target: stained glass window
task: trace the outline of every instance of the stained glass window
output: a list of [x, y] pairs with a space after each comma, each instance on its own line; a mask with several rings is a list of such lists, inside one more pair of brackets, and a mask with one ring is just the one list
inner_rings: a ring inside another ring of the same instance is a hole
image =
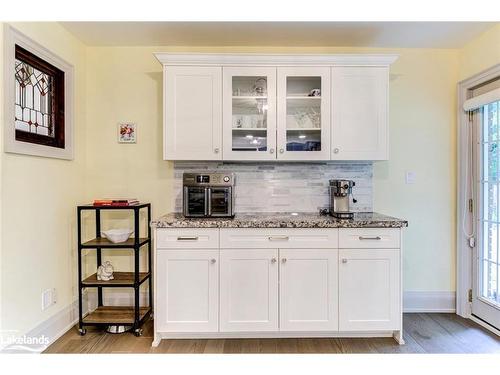
[[15, 120], [16, 140], [56, 147], [64, 148], [64, 72], [21, 47], [16, 44], [15, 73]]

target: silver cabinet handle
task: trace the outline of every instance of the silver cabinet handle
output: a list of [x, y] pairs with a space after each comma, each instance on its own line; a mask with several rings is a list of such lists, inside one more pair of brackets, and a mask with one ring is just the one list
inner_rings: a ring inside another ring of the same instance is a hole
[[274, 153], [274, 148], [270, 148], [269, 152], [272, 154]]
[[272, 258], [271, 261], [271, 263], [276, 263], [277, 262], [276, 258]]
[[209, 261], [213, 264], [216, 263], [216, 259], [212, 259]]
[[284, 153], [284, 149], [282, 148], [278, 151], [282, 154]]
[[340, 149], [339, 151], [339, 148], [334, 148], [334, 152], [335, 154], [339, 153]]
[[289, 240], [289, 236], [269, 236], [268, 239], [270, 241], [287, 241]]
[[342, 261], [343, 264], [347, 263], [349, 261], [347, 259], [343, 258]]
[[176, 238], [178, 239], [176, 240], [181, 241], [196, 241], [200, 238], [197, 236], [189, 237], [185, 236], [181, 236]]
[[219, 153], [220, 149], [219, 151], [219, 148], [215, 148], [214, 151], [215, 153]]
[[282, 260], [281, 260], [283, 264], [287, 262], [287, 259], [286, 258], [282, 258]]
[[367, 237], [363, 236], [359, 236], [359, 240], [380, 240], [383, 239], [379, 236]]

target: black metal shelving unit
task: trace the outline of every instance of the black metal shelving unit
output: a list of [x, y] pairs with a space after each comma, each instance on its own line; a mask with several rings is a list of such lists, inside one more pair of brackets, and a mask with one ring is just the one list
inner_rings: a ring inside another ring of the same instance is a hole
[[[151, 218], [151, 203], [145, 203], [131, 206], [105, 206], [83, 205], [77, 207], [78, 253], [78, 266], [79, 332], [82, 336], [86, 334], [85, 326], [131, 325], [135, 335], [139, 337], [142, 333], [142, 323], [151, 316], [153, 303], [152, 278], [152, 263], [151, 230], [150, 226]], [[134, 272], [113, 272], [114, 280], [104, 281], [98, 281], [96, 273], [82, 280], [82, 249], [96, 249], [96, 264], [98, 268], [102, 263], [102, 249], [132, 249], [134, 254]], [[101, 212], [107, 210], [132, 210], [134, 214], [134, 238], [130, 238], [124, 242], [115, 244], [101, 236]], [[134, 289], [134, 306], [103, 306], [103, 289], [112, 287], [129, 287]], [[82, 215], [83, 211], [95, 211], [95, 220], [96, 238], [82, 243]], [[82, 304], [83, 292], [84, 288], [97, 288], [97, 309], [83, 317]], [[149, 281], [149, 306], [139, 307], [139, 288], [145, 281]], [[147, 272], [139, 272], [139, 259], [140, 249], [147, 245], [148, 251]], [[140, 209], [147, 209], [147, 237], [140, 237]]]

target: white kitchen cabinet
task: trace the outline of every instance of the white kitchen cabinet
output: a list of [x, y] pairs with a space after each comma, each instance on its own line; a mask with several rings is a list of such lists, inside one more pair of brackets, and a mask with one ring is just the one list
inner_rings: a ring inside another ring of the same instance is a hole
[[277, 67], [277, 158], [283, 160], [330, 160], [330, 67]]
[[164, 68], [164, 160], [222, 160], [222, 67], [186, 66], [169, 66]]
[[157, 251], [156, 270], [156, 300], [155, 323], [158, 330], [169, 332], [218, 332], [219, 257], [219, 250], [184, 249], [180, 250], [168, 250], [162, 249]]
[[236, 250], [226, 249], [220, 249], [220, 332], [278, 331], [278, 249], [240, 249]]
[[360, 331], [401, 330], [400, 275], [400, 249], [375, 249], [339, 249], [339, 331]]
[[276, 67], [223, 67], [223, 156], [224, 160], [276, 160]]
[[334, 66], [332, 70], [332, 107], [331, 160], [388, 160], [388, 102], [389, 68], [382, 66]]
[[[388, 160], [388, 106], [389, 66], [397, 59], [397, 55], [264, 55], [242, 54], [180, 54], [160, 53], [155, 55], [164, 67], [164, 160], [221, 160], [236, 161], [295, 160], [299, 161], [350, 160]], [[308, 96], [312, 89], [320, 89], [320, 96]]]
[[338, 331], [338, 249], [280, 249], [280, 331]]

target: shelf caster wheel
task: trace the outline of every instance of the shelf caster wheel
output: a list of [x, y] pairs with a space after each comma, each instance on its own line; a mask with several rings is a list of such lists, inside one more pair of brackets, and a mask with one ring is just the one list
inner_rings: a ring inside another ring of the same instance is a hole
[[86, 335], [87, 331], [87, 330], [83, 328], [79, 328], [81, 329], [78, 329], [80, 336], [82, 336]]
[[138, 337], [142, 336], [143, 332], [143, 330], [141, 329], [136, 329], [135, 331], [134, 329], [134, 334], [137, 338]]

